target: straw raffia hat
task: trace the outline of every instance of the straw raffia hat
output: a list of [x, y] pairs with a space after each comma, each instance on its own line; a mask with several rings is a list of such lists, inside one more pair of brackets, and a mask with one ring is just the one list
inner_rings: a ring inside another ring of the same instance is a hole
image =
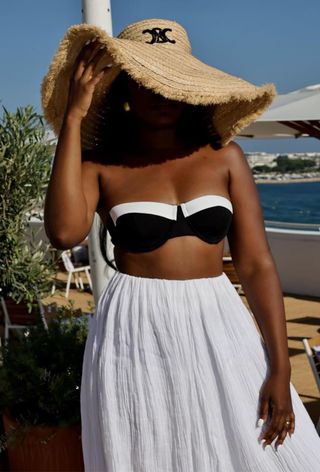
[[54, 56], [41, 86], [42, 104], [45, 119], [52, 127], [55, 134], [59, 134], [67, 104], [70, 77], [73, 72], [75, 61], [81, 49], [88, 40], [97, 37], [106, 47], [113, 60], [113, 65], [96, 86], [91, 105], [86, 116], [82, 122], [81, 133], [82, 149], [91, 149], [98, 145], [101, 138], [99, 132], [103, 127], [105, 98], [112, 83], [121, 70], [125, 70], [132, 78], [143, 86], [169, 99], [177, 100], [194, 105], [215, 105], [212, 109], [212, 126], [219, 137], [221, 146], [225, 146], [240, 130], [258, 118], [271, 103], [277, 93], [273, 83], [256, 86], [249, 82], [204, 63], [192, 55], [190, 42], [186, 31], [178, 22], [162, 19], [147, 19], [130, 24], [116, 37], [112, 37], [102, 28], [89, 24], [72, 25], [66, 32]]

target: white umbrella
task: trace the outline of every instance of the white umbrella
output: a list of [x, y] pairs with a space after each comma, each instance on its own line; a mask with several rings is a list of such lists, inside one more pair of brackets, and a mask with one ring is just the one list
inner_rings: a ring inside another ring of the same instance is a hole
[[237, 137], [242, 138], [254, 138], [258, 139], [277, 138], [288, 138], [311, 137], [320, 139], [320, 84], [316, 84], [285, 94], [279, 94], [274, 100], [269, 108], [253, 123], [241, 130]]

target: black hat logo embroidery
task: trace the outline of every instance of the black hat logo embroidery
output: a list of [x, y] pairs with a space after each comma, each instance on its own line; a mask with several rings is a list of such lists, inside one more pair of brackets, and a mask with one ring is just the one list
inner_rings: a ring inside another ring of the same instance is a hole
[[150, 44], [159, 43], [167, 43], [165, 42], [174, 43], [177, 41], [169, 39], [166, 35], [167, 32], [173, 30], [170, 28], [154, 28], [150, 29], [146, 29], [142, 31], [143, 34], [148, 33], [152, 35], [152, 37], [150, 41], [145, 41]]

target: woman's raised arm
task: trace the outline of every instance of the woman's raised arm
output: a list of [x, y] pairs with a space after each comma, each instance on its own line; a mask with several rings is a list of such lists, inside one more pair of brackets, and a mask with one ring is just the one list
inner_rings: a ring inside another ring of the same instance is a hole
[[96, 167], [89, 161], [82, 162], [83, 157], [81, 151], [81, 122], [86, 115], [91, 103], [94, 90], [96, 85], [101, 79], [106, 68], [99, 70], [100, 61], [106, 54], [106, 49], [101, 49], [101, 45], [97, 41], [94, 47], [92, 43], [83, 47], [75, 65], [75, 70], [70, 82], [69, 98], [67, 107], [59, 137], [49, 184], [47, 190], [45, 203], [44, 222], [46, 233], [53, 246], [59, 249], [71, 248], [86, 237], [90, 230], [99, 198], [99, 176]]

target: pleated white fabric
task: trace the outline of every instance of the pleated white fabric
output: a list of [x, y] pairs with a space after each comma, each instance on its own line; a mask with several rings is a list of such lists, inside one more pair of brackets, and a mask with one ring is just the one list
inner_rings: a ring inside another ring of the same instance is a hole
[[115, 271], [102, 293], [95, 314], [90, 320], [89, 331], [84, 354], [81, 390], [82, 443], [85, 472], [320, 472], [320, 438], [294, 386], [290, 383], [296, 426], [294, 434], [286, 439], [277, 453], [273, 446], [264, 450], [258, 439], [262, 427], [257, 427], [259, 390], [268, 372], [268, 357], [265, 344], [256, 327], [252, 315], [224, 272], [215, 277], [179, 280], [139, 277]]

